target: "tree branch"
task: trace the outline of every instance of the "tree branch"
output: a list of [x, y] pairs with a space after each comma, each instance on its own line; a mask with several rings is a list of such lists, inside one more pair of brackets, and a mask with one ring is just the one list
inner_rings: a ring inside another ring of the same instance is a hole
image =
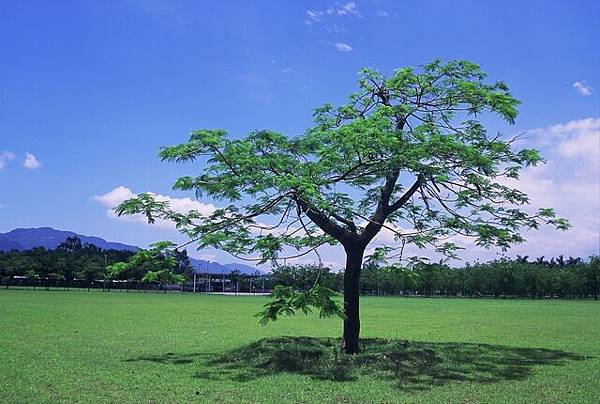
[[351, 238], [352, 233], [348, 230], [330, 220], [326, 215], [315, 208], [309, 203], [296, 194], [292, 197], [297, 203], [302, 212], [306, 214], [312, 222], [316, 224], [322, 231], [334, 238], [343, 244]]
[[412, 196], [416, 192], [423, 182], [423, 178], [421, 174], [419, 174], [415, 182], [398, 200], [388, 207], [388, 214], [390, 214], [401, 208]]
[[374, 213], [368, 224], [361, 234], [362, 242], [367, 244], [373, 239], [381, 229], [388, 216], [403, 206], [417, 190], [420, 186], [422, 182], [422, 176], [419, 174], [414, 184], [395, 202], [391, 206], [389, 203], [394, 188], [399, 175], [399, 171], [394, 171], [386, 176], [386, 181], [382, 187], [380, 200]]

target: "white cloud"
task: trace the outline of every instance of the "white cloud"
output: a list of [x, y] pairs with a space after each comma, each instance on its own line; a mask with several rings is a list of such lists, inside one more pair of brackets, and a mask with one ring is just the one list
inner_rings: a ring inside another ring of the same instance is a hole
[[[104, 194], [95, 196], [92, 198], [100, 204], [107, 207], [107, 217], [132, 222], [147, 223], [147, 218], [143, 215], [139, 215], [117, 216], [113, 209], [126, 200], [137, 196], [131, 189], [124, 186], [119, 186]], [[213, 212], [217, 208], [211, 204], [205, 204], [190, 198], [175, 198], [159, 194], [151, 193], [157, 200], [168, 202], [171, 209], [180, 213], [186, 213], [192, 210], [197, 210], [203, 215], [207, 215]], [[153, 224], [159, 227], [169, 229], [175, 229], [174, 223], [159, 219]]]
[[361, 14], [357, 11], [355, 2], [349, 2], [343, 5], [344, 6], [339, 7], [335, 10], [338, 15], [346, 15], [361, 16]]
[[377, 16], [380, 17], [389, 17], [390, 15], [389, 13], [383, 10], [379, 10], [378, 12], [377, 10]]
[[305, 23], [308, 25], [314, 24], [312, 23], [316, 22], [320, 22], [321, 18], [324, 14], [324, 12], [323, 11], [319, 11], [307, 10], [306, 12], [306, 16]]
[[355, 2], [348, 2], [342, 5], [337, 5], [321, 10], [307, 10], [305, 14], [306, 17], [305, 22], [306, 24], [310, 25], [316, 22], [321, 22], [325, 19], [323, 18], [339, 16], [360, 17], [363, 15], [357, 10]]
[[339, 42], [337, 43], [332, 43], [332, 44], [336, 49], [337, 51], [342, 52], [351, 52], [353, 49], [351, 45], [345, 43], [341, 43]]
[[323, 30], [329, 33], [348, 33], [348, 30], [340, 23], [342, 19], [345, 20], [362, 17], [362, 15], [357, 9], [355, 2], [348, 2], [341, 5], [338, 3], [334, 6], [325, 9], [315, 10], [306, 10], [304, 23], [309, 26], [311, 30], [314, 28]]
[[10, 161], [16, 158], [15, 154], [9, 151], [1, 151], [0, 154], [0, 170], [4, 169]]
[[587, 118], [527, 131], [534, 136], [526, 147], [540, 147], [547, 164], [531, 168], [523, 172], [520, 179], [510, 184], [528, 194], [532, 208], [545, 207], [553, 207], [559, 216], [567, 217], [573, 227], [565, 232], [555, 230], [548, 226], [525, 234], [527, 242], [511, 249], [508, 253], [512, 256], [517, 254], [535, 256], [577, 255], [584, 256], [600, 251], [600, 118]]
[[600, 155], [598, 140], [598, 131], [594, 132], [581, 132], [574, 138], [561, 143], [559, 147], [559, 152], [566, 157], [571, 158], [579, 156], [597, 161]]
[[585, 159], [586, 165], [581, 165], [581, 168], [590, 171], [598, 170], [600, 158], [600, 118], [593, 118], [588, 118], [575, 120], [562, 124], [553, 125], [543, 128], [534, 129], [527, 132], [533, 136], [531, 140], [535, 145], [547, 150], [547, 152], [558, 154], [554, 158], [558, 158], [563, 157], [569, 159], [576, 158]]
[[36, 156], [30, 153], [26, 153], [26, 156], [23, 162], [23, 166], [28, 169], [34, 170], [40, 167], [41, 167], [42, 163], [36, 158]]
[[111, 191], [102, 195], [98, 195], [93, 197], [94, 200], [107, 207], [112, 208], [117, 206], [124, 201], [128, 199], [132, 198], [136, 196], [129, 188], [122, 186], [118, 186]]
[[[532, 212], [541, 207], [553, 207], [559, 216], [567, 218], [573, 227], [567, 231], [559, 231], [549, 226], [543, 226], [538, 230], [525, 232], [526, 243], [515, 246], [505, 253], [496, 248], [487, 250], [476, 246], [473, 239], [462, 236], [451, 237], [453, 241], [466, 249], [457, 252], [462, 262], [497, 258], [505, 254], [509, 256], [523, 255], [548, 257], [562, 254], [585, 257], [593, 253], [600, 254], [600, 118], [586, 118], [527, 131], [530, 137], [521, 147], [536, 147], [541, 149], [543, 155], [547, 160], [547, 164], [529, 168], [523, 172], [520, 179], [505, 182], [526, 193], [530, 199], [530, 208]], [[400, 244], [395, 240], [393, 232], [383, 229], [370, 247], [385, 245], [396, 247]], [[404, 255], [405, 258], [413, 255], [426, 256], [436, 261], [440, 256], [427, 250], [419, 250], [407, 244]], [[401, 231], [411, 231], [409, 229], [396, 228]], [[450, 263], [461, 266], [460, 261]]]
[[579, 94], [584, 96], [588, 96], [592, 95], [592, 87], [589, 86], [584, 80], [580, 81], [576, 81], [572, 84], [575, 89]]
[[[336, 2], [335, 5], [324, 9], [314, 9], [305, 11], [305, 23], [308, 27], [308, 31], [326, 35], [329, 39], [333, 36], [337, 37], [348, 34], [350, 32], [345, 23], [357, 18], [362, 18], [362, 14], [358, 10], [355, 2], [350, 2], [342, 3]], [[341, 42], [329, 42], [326, 40], [322, 42], [333, 45], [339, 52], [349, 52], [353, 50], [351, 45]]]
[[545, 134], [557, 135], [563, 137], [572, 133], [576, 131], [594, 130], [598, 130], [598, 126], [600, 125], [600, 118], [593, 118], [591, 117], [582, 119], [570, 121], [566, 123], [560, 124], [551, 125], [547, 127], [543, 128], [539, 128], [533, 129], [527, 132], [537, 135], [539, 137]]

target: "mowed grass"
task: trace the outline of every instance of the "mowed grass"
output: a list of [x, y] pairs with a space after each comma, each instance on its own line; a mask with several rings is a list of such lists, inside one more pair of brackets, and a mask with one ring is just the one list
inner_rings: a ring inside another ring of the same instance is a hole
[[[600, 301], [561, 301], [489, 300], [362, 297], [362, 337], [379, 339], [365, 342], [366, 353], [357, 364], [335, 353], [335, 345], [341, 329], [341, 320], [298, 315], [261, 328], [253, 316], [267, 298], [203, 295], [0, 290], [0, 402], [14, 403], [25, 402], [255, 402], [468, 402], [600, 402]], [[393, 356], [385, 353], [396, 346], [407, 349], [404, 363], [413, 373], [392, 366]], [[341, 366], [343, 377], [335, 377]], [[312, 338], [278, 338], [283, 336]]]

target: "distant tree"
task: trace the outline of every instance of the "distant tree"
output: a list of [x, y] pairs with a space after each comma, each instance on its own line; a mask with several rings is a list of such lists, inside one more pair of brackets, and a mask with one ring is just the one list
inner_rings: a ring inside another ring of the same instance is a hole
[[600, 256], [597, 255], [590, 257], [590, 263], [586, 266], [581, 266], [585, 271], [585, 280], [588, 287], [589, 293], [593, 296], [595, 300], [598, 300], [600, 293]]
[[175, 272], [179, 266], [179, 262], [173, 251], [175, 244], [169, 241], [161, 241], [151, 244], [150, 249], [142, 249], [138, 251], [126, 262], [118, 262], [107, 267], [106, 271], [110, 278], [114, 278], [134, 268], [143, 270], [146, 274], [140, 279], [144, 282], [158, 282], [161, 287], [166, 289], [166, 285], [185, 281], [185, 276]]
[[329, 267], [311, 264], [306, 265], [285, 265], [274, 267], [269, 275], [270, 280], [276, 285], [289, 286], [296, 290], [304, 291], [308, 291], [317, 283], [325, 287], [333, 289], [336, 287], [334, 280], [334, 276]]
[[175, 249], [173, 252], [174, 256], [177, 261], [177, 265], [173, 272], [181, 275], [188, 276], [192, 274], [194, 270], [186, 250], [179, 250]]
[[518, 103], [503, 82], [487, 82], [485, 73], [475, 64], [465, 61], [445, 63], [436, 60], [417, 71], [410, 68], [400, 68], [387, 77], [371, 68], [361, 70], [357, 92], [351, 95], [348, 102], [336, 108], [328, 103], [316, 109], [314, 115], [315, 125], [303, 135], [291, 138], [269, 130], [256, 131], [244, 138], [228, 138], [223, 130], [199, 130], [192, 133], [189, 142], [161, 149], [160, 156], [165, 161], [185, 162], [201, 159], [206, 168], [200, 175], [180, 177], [174, 184], [174, 189], [195, 191], [230, 203], [206, 216], [195, 210], [182, 214], [171, 209], [167, 201], [160, 201], [145, 192], [117, 207], [117, 214], [144, 214], [151, 223], [157, 218], [174, 221], [179, 229], [202, 247], [214, 247], [237, 255], [258, 254], [263, 262], [280, 259], [287, 246], [308, 253], [325, 244], [342, 244], [346, 256], [343, 312], [322, 296], [333, 296], [320, 289], [319, 299], [310, 299], [288, 291], [278, 296], [267, 311], [271, 320], [314, 303], [323, 303], [327, 313], [344, 316], [343, 345], [347, 353], [358, 353], [360, 327], [359, 304], [360, 277], [366, 248], [382, 229], [390, 230], [400, 241], [453, 257], [459, 248], [449, 237], [457, 234], [475, 239], [478, 246], [507, 248], [523, 241], [520, 229], [536, 229], [542, 224], [551, 224], [564, 230], [569, 224], [548, 207], [531, 214], [519, 207], [529, 202], [526, 194], [507, 185], [506, 178], [518, 179], [520, 170], [544, 161], [534, 149], [515, 149], [515, 140], [488, 134], [480, 118], [484, 113], [494, 113], [509, 123], [515, 122]]
[[243, 279], [241, 271], [237, 269], [234, 270], [229, 273], [229, 279], [230, 281], [233, 285], [235, 293], [237, 294], [239, 288], [239, 284], [242, 280]]
[[83, 247], [82, 243], [80, 239], [76, 234], [75, 236], [67, 237], [67, 239], [58, 246], [57, 249], [60, 250], [68, 252], [72, 252], [79, 251], [83, 249]]

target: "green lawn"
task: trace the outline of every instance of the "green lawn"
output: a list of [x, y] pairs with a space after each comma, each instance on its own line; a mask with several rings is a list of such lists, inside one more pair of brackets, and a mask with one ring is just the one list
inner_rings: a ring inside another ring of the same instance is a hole
[[0, 290], [0, 402], [190, 402], [406, 402], [600, 402], [600, 301], [554, 301], [376, 298], [362, 298], [362, 337], [367, 338], [362, 355], [350, 358], [335, 353], [342, 322], [338, 319], [319, 320], [317, 316], [284, 318], [272, 325], [260, 328], [254, 315], [266, 298], [202, 295]]

